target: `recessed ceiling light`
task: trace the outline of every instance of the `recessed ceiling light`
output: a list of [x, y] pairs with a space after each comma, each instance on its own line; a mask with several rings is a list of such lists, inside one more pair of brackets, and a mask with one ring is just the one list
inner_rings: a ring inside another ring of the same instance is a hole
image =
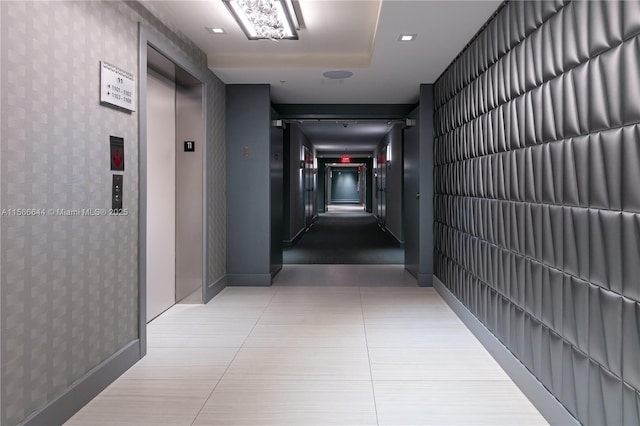
[[334, 70], [330, 71], [323, 72], [323, 76], [329, 79], [345, 79], [351, 77], [353, 74], [353, 72], [345, 70]]
[[417, 34], [401, 34], [398, 39], [398, 41], [414, 41], [417, 36]]
[[206, 29], [210, 32], [214, 34], [224, 34], [227, 32], [223, 29], [225, 28], [217, 27], [206, 27]]

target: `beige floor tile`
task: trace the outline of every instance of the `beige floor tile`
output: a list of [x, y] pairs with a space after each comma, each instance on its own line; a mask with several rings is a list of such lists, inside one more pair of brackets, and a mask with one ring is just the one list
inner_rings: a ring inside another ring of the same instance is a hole
[[372, 322], [366, 321], [366, 337], [369, 348], [396, 348], [400, 347], [413, 348], [466, 348], [472, 350], [485, 350], [471, 332], [460, 323], [435, 323], [428, 326], [424, 321], [401, 321], [388, 323], [382, 322]]
[[546, 421], [513, 383], [509, 381], [426, 381], [422, 382], [408, 381], [374, 381], [375, 394], [379, 425], [498, 425], [518, 426], [531, 425], [547, 425]]
[[336, 306], [349, 307], [361, 309], [361, 304], [360, 295], [357, 287], [287, 287], [277, 293], [271, 301], [270, 306], [297, 306], [301, 305], [322, 306]]
[[227, 287], [223, 290], [206, 305], [211, 307], [224, 306], [241, 306], [245, 308], [252, 307], [266, 307], [270, 302], [274, 295], [277, 293], [278, 289], [274, 287]]
[[261, 306], [257, 307], [252, 307], [213, 305], [176, 305], [152, 321], [151, 324], [157, 325], [164, 324], [209, 324], [239, 321], [257, 321], [263, 313], [265, 308]]
[[364, 306], [371, 305], [403, 305], [408, 304], [412, 306], [448, 307], [447, 303], [436, 293], [430, 292], [428, 288], [407, 288], [403, 293], [402, 288], [372, 287], [361, 287], [361, 297]]
[[264, 312], [258, 323], [260, 325], [357, 325], [364, 327], [364, 322], [361, 309], [357, 307], [348, 307], [344, 308], [329, 306], [325, 306], [313, 308], [306, 306], [278, 306], [270, 305]]
[[242, 348], [223, 377], [229, 379], [255, 380], [260, 379], [306, 379], [329, 380], [371, 380], [367, 350], [363, 348]]
[[284, 297], [289, 297], [297, 295], [311, 295], [316, 296], [337, 297], [341, 296], [343, 297], [347, 296], [360, 297], [360, 291], [358, 287], [350, 286], [335, 286], [321, 287], [291, 286], [285, 287], [278, 287], [277, 298]]
[[371, 381], [293, 381], [279, 380], [250, 382], [229, 380], [225, 378], [219, 384], [196, 420], [194, 424], [203, 426], [214, 425], [303, 425], [307, 426], [344, 425], [376, 425], [376, 416]]
[[243, 347], [301, 347], [354, 348], [367, 348], [363, 323], [357, 324], [319, 325], [257, 325], [250, 334]]
[[[204, 405], [196, 421], [198, 425], [293, 425], [372, 424], [390, 425], [469, 424], [512, 425], [545, 424], [543, 419], [433, 288], [421, 288], [406, 278], [402, 265], [296, 265], [292, 268], [285, 267], [278, 285], [271, 287], [229, 287], [206, 305], [176, 305], [147, 326], [148, 355], [74, 417], [69, 425], [190, 425]], [[289, 287], [299, 279], [303, 286]]]
[[408, 288], [406, 287], [400, 287], [400, 288], [392, 286], [380, 287], [374, 287], [362, 286], [360, 290], [363, 299], [378, 297], [390, 298], [394, 297], [406, 297], [410, 296], [415, 297], [434, 298], [442, 300], [441, 296], [437, 292], [433, 287], [420, 287], [416, 286]]
[[363, 315], [366, 323], [372, 322], [391, 324], [412, 321], [423, 323], [461, 323], [458, 317], [449, 308], [441, 308], [435, 309], [422, 306], [409, 305], [403, 308], [399, 305], [381, 306], [369, 306], [363, 305]]
[[215, 381], [219, 379], [230, 364], [237, 352], [238, 348], [149, 348], [147, 355], [124, 374], [123, 378], [130, 379], [163, 380], [211, 380]]
[[218, 322], [207, 324], [158, 324], [150, 323], [147, 328], [148, 347], [224, 347], [229, 348], [236, 347], [240, 347], [256, 323], [252, 320], [237, 321], [229, 320], [230, 321]]
[[190, 425], [204, 404], [216, 384], [216, 381], [151, 380], [127, 380], [121, 379], [115, 382], [82, 409], [65, 424], [69, 426], [126, 426], [165, 425], [169, 426]]
[[484, 348], [480, 346], [472, 350], [465, 347], [439, 347], [435, 345], [429, 348], [409, 348], [405, 347], [391, 348], [369, 348], [369, 353], [373, 380], [503, 380], [510, 380], [508, 376]]

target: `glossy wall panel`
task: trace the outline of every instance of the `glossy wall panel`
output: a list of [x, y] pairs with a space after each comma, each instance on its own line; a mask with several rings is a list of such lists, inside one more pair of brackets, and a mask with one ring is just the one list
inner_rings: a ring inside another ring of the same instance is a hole
[[435, 273], [456, 296], [504, 343], [567, 409], [583, 424], [638, 424], [640, 337], [640, 184], [640, 102], [640, 1], [613, 2], [507, 2], [439, 79], [434, 86]]

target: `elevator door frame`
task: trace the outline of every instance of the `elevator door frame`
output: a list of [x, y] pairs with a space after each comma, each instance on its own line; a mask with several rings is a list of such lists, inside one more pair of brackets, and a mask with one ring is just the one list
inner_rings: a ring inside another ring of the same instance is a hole
[[[139, 327], [140, 357], [144, 356], [147, 350], [146, 307], [147, 290], [146, 275], [147, 262], [146, 249], [147, 234], [146, 230], [147, 224], [147, 98], [146, 90], [147, 84], [147, 48], [151, 47], [188, 73], [196, 80], [202, 84], [202, 108], [203, 119], [202, 139], [202, 159], [203, 165], [202, 188], [203, 199], [202, 214], [202, 228], [205, 232], [207, 228], [206, 203], [207, 186], [206, 177], [207, 152], [205, 148], [208, 137], [207, 128], [207, 112], [208, 76], [205, 70], [200, 68], [170, 44], [156, 31], [139, 23], [139, 60], [138, 103], [139, 175], [138, 249], [139, 289]], [[203, 254], [202, 287], [202, 302], [208, 301], [206, 284], [207, 276], [207, 254], [206, 234], [203, 234], [202, 249]]]

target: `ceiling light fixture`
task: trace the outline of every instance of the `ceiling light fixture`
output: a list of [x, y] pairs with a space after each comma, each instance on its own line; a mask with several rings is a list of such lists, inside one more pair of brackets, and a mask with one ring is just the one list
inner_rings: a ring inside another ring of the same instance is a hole
[[398, 41], [404, 41], [402, 42], [410, 41], [414, 41], [417, 36], [417, 34], [401, 34], [398, 39]]
[[224, 34], [226, 33], [224, 29], [225, 28], [217, 27], [206, 27], [206, 29], [210, 32], [214, 34]]
[[290, 0], [222, 0], [225, 4], [230, 12], [238, 23], [248, 39], [253, 40], [264, 39], [279, 40], [286, 39], [297, 40], [298, 36], [296, 31], [297, 23], [297, 17], [295, 17], [295, 11]]

